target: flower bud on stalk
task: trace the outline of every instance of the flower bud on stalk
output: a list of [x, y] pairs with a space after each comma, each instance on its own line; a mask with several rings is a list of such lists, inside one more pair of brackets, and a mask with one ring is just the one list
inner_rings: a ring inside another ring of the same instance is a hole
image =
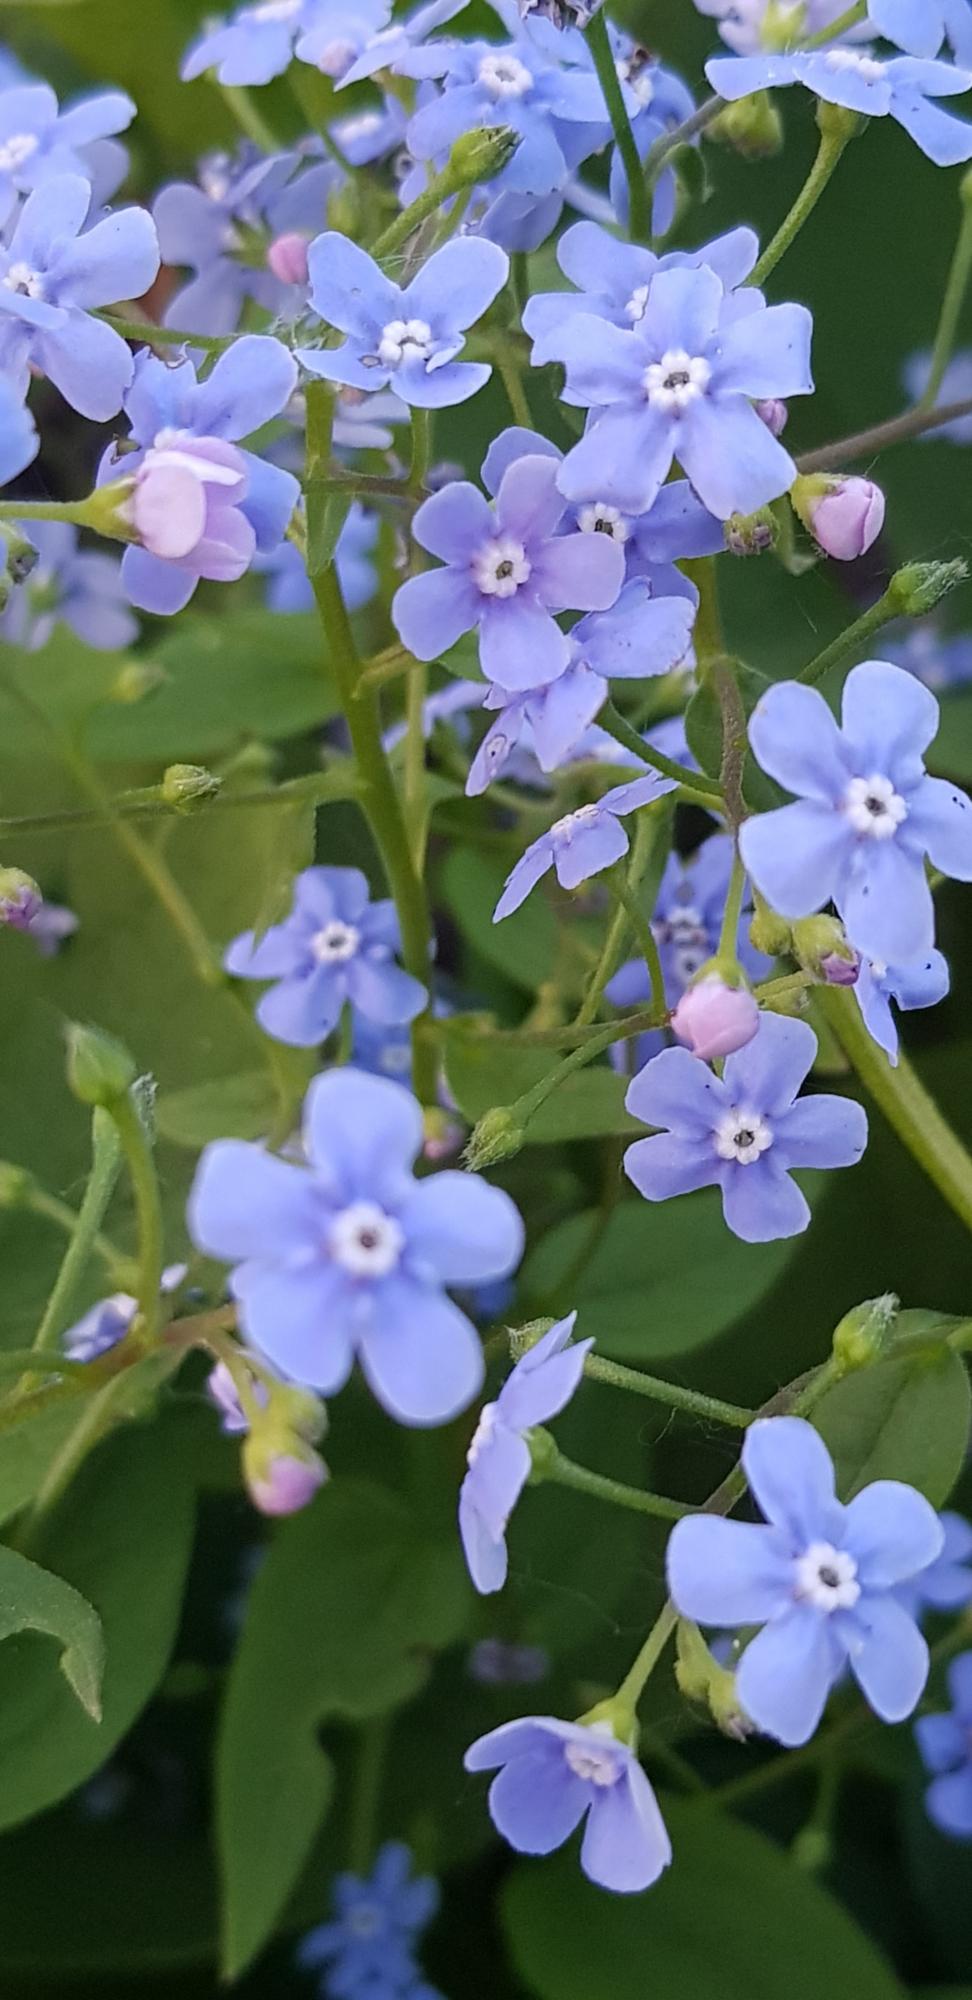
[[710, 973], [689, 987], [679, 1001], [671, 1018], [671, 1027], [677, 1038], [703, 1061], [709, 1062], [728, 1055], [748, 1044], [756, 1035], [759, 1025], [759, 1008], [751, 992], [745, 987], [728, 985], [718, 974]]
[[855, 476], [817, 474], [798, 477], [791, 490], [791, 501], [801, 521], [826, 554], [839, 561], [856, 560], [873, 545], [884, 524], [886, 506], [884, 493], [874, 482]]
[[43, 900], [41, 891], [35, 880], [18, 868], [0, 868], [0, 924], [16, 930], [27, 931], [41, 909]]
[[308, 278], [308, 241], [300, 232], [292, 231], [282, 235], [269, 245], [266, 255], [267, 265], [272, 274], [282, 282], [289, 285], [307, 284]]

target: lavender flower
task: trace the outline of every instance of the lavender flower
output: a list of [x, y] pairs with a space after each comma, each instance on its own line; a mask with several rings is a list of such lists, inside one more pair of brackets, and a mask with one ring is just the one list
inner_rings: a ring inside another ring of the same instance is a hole
[[[298, 1949], [298, 1964], [306, 1969], [323, 1971], [321, 1994], [345, 1996], [345, 2000], [421, 2000], [417, 1983], [420, 1977], [414, 1954], [417, 1941], [438, 1911], [439, 1888], [433, 1878], [412, 1875], [412, 1854], [404, 1843], [388, 1842], [380, 1850], [370, 1879], [342, 1873], [335, 1878], [332, 1891], [333, 1920], [309, 1932]], [[439, 1999], [423, 1986], [420, 1993], [428, 2000]]]
[[229, 1281], [246, 1340], [291, 1380], [328, 1395], [344, 1384], [358, 1355], [370, 1387], [387, 1410], [405, 1424], [428, 1425], [446, 1422], [467, 1406], [482, 1382], [482, 1354], [471, 1322], [445, 1296], [444, 1287], [504, 1275], [516, 1267], [522, 1251], [523, 1225], [510, 1198], [475, 1175], [446, 1171], [416, 1183], [409, 1169], [422, 1144], [422, 1111], [409, 1092], [392, 1082], [342, 1067], [317, 1078], [307, 1094], [304, 1123], [305, 1167], [276, 1158], [257, 1145], [229, 1140], [205, 1148], [189, 1203], [192, 1239], [210, 1255], [238, 1261]]
[[69, 908], [49, 901], [45, 898], [33, 916], [27, 928], [40, 956], [44, 958], [56, 957], [63, 944], [78, 930], [80, 921], [76, 913]]
[[300, 347], [297, 358], [313, 375], [369, 391], [392, 384], [401, 401], [428, 410], [466, 401], [486, 383], [492, 370], [486, 363], [457, 362], [466, 330], [482, 316], [507, 281], [508, 257], [496, 245], [468, 237], [453, 240], [434, 253], [405, 288], [396, 285], [360, 247], [335, 231], [317, 237], [308, 250], [312, 312], [349, 337], [338, 348]]
[[495, 1401], [484, 1406], [466, 1458], [468, 1467], [459, 1496], [459, 1527], [468, 1568], [476, 1589], [485, 1595], [501, 1589], [507, 1576], [506, 1526], [531, 1472], [531, 1456], [527, 1433], [560, 1413], [580, 1385], [585, 1356], [594, 1343], [590, 1339], [571, 1345], [576, 1312], [559, 1321], [520, 1358]]
[[804, 1168], [834, 1168], [855, 1165], [867, 1144], [867, 1121], [862, 1107], [851, 1100], [825, 1094], [793, 1101], [816, 1056], [816, 1036], [804, 1022], [764, 1013], [757, 1036], [727, 1060], [720, 1079], [685, 1048], [668, 1048], [653, 1058], [628, 1087], [626, 1106], [636, 1118], [657, 1129], [654, 1136], [633, 1142], [624, 1155], [625, 1170], [640, 1193], [653, 1203], [705, 1187], [720, 1186], [725, 1223], [744, 1242], [766, 1242], [801, 1233], [810, 1221], [810, 1208], [790, 1172]]
[[869, 1704], [885, 1722], [901, 1721], [915, 1709], [928, 1677], [928, 1650], [922, 1635], [895, 1593], [939, 1556], [943, 1537], [937, 1515], [924, 1497], [907, 1485], [885, 1479], [866, 1486], [845, 1506], [836, 1498], [833, 1461], [820, 1435], [802, 1419], [785, 1417], [756, 1421], [746, 1433], [741, 1462], [767, 1526], [696, 1515], [675, 1524], [668, 1546], [668, 1586], [681, 1615], [719, 1628], [763, 1627], [746, 1646], [736, 1674], [739, 1703], [755, 1726], [790, 1747], [806, 1743], [818, 1726], [830, 1691], [849, 1666]]
[[409, 124], [407, 138], [410, 152], [419, 163], [447, 153], [456, 140], [471, 129], [501, 125], [515, 131], [521, 143], [491, 185], [495, 192], [544, 197], [564, 188], [571, 169], [558, 133], [561, 126], [598, 126], [606, 137], [609, 128], [600, 84], [591, 67], [571, 67], [548, 55], [533, 33], [501, 47], [484, 41], [435, 45], [443, 51], [440, 61], [445, 72], [441, 94], [419, 106]]
[[637, 1893], [652, 1885], [671, 1862], [671, 1847], [653, 1790], [632, 1748], [617, 1738], [607, 1723], [567, 1723], [550, 1716], [525, 1717], [500, 1726], [477, 1740], [466, 1753], [463, 1764], [468, 1771], [499, 1770], [489, 1790], [489, 1812], [498, 1831], [520, 1853], [547, 1854], [561, 1846], [586, 1817], [580, 1858], [583, 1872], [598, 1885], [620, 1893]]
[[724, 521], [734, 512], [751, 513], [789, 488], [796, 474], [793, 461], [753, 408], [753, 400], [808, 393], [812, 387], [809, 365], [811, 317], [802, 305], [782, 305], [739, 313], [715, 272], [705, 266], [659, 270], [650, 283], [643, 315], [628, 331], [583, 313], [570, 320], [560, 339], [560, 357], [566, 365], [568, 399], [593, 411], [585, 437], [568, 453], [560, 472], [561, 491], [575, 501], [594, 492], [626, 511], [640, 514], [650, 507], [677, 456], [704, 506]]
[[934, 1825], [949, 1838], [972, 1841], [972, 1652], [964, 1652], [951, 1663], [947, 1675], [952, 1712], [921, 1716], [914, 1727], [920, 1753], [927, 1770], [935, 1775], [926, 1795], [926, 1810]]
[[933, 164], [948, 166], [972, 159], [972, 124], [945, 114], [933, 100], [969, 89], [967, 73], [941, 61], [921, 61], [909, 56], [882, 62], [867, 52], [836, 45], [826, 51], [736, 58], [712, 58], [706, 65], [706, 75], [714, 90], [731, 102], [763, 90], [801, 83], [819, 98], [868, 116], [892, 116], [909, 134]]
[[[112, 1349], [126, 1337], [138, 1313], [138, 1301], [133, 1295], [121, 1291], [97, 1302], [74, 1324], [63, 1333], [61, 1344], [65, 1355], [72, 1360], [84, 1363], [93, 1362]], [[186, 1263], [167, 1266], [162, 1273], [161, 1290], [164, 1296], [177, 1292], [187, 1273]]]
[[926, 776], [921, 755], [936, 733], [940, 707], [932, 694], [908, 674], [886, 661], [870, 661], [854, 668], [845, 682], [840, 729], [820, 693], [792, 682], [776, 683], [759, 701], [750, 722], [750, 743], [760, 764], [801, 801], [747, 820], [740, 832], [740, 851], [750, 876], [771, 905], [786, 917], [804, 917], [834, 901], [853, 945], [867, 957], [900, 967], [931, 952], [935, 914], [923, 864], [926, 854], [945, 875], [972, 881], [972, 803], [954, 784]]
[[89, 310], [141, 296], [154, 281], [160, 265], [155, 228], [148, 214], [136, 207], [119, 211], [84, 230], [93, 192], [88, 182], [76, 175], [56, 175], [27, 196], [8, 245], [0, 248], [0, 370], [25, 394], [32, 367], [47, 375], [75, 409], [85, 416], [103, 422], [117, 413], [133, 376], [133, 357], [123, 338]]
[[39, 439], [32, 416], [23, 399], [11, 382], [0, 375], [0, 486], [5, 485], [32, 463], [39, 449]]
[[60, 112], [56, 95], [49, 85], [33, 83], [0, 91], [0, 214], [7, 217], [18, 195], [27, 193], [54, 175], [75, 175], [92, 181], [97, 158], [96, 143], [127, 128], [137, 112], [134, 102], [121, 92], [106, 92], [87, 98]]
[[[376, 595], [378, 579], [373, 557], [378, 538], [379, 526], [377, 516], [363, 508], [359, 502], [353, 502], [341, 531], [335, 550], [334, 562], [346, 606], [352, 612], [363, 608]], [[293, 542], [285, 541], [269, 555], [257, 558], [252, 567], [267, 578], [267, 603], [272, 610], [284, 614], [300, 613], [314, 609], [314, 596], [304, 559]]]
[[[241, 7], [228, 21], [208, 31], [190, 47], [181, 67], [182, 80], [187, 82], [214, 68], [222, 85], [264, 84], [287, 69], [294, 53], [295, 40], [321, 16], [321, 0], [258, 0], [257, 4]], [[387, 15], [387, 5], [381, 9]]]
[[[293, 319], [304, 306], [307, 275], [287, 284], [275, 273], [269, 252], [275, 239], [292, 232], [307, 242], [316, 234], [329, 198], [341, 179], [340, 170], [331, 162], [316, 162], [294, 178], [299, 156], [293, 152], [264, 158], [245, 146], [237, 156], [209, 155], [199, 166], [199, 186], [180, 182], [164, 186], [152, 209], [165, 265], [187, 267], [194, 275], [169, 299], [164, 322], [173, 327], [211, 335], [234, 332], [249, 301], [278, 318]], [[267, 242], [266, 261], [254, 262], [254, 243]]]
[[892, 1001], [903, 1010], [908, 1011], [938, 1004], [948, 994], [950, 983], [949, 965], [939, 950], [933, 949], [926, 956], [904, 966], [889, 966], [878, 960], [861, 959], [854, 988], [868, 1032], [888, 1056], [893, 1067], [898, 1060], [898, 1033], [891, 1005]]
[[626, 331], [638, 326], [644, 318], [652, 281], [660, 270], [708, 268], [716, 273], [728, 293], [745, 283], [759, 256], [759, 240], [751, 229], [741, 226], [693, 252], [676, 251], [660, 257], [641, 245], [623, 242], [593, 221], [581, 220], [565, 231], [557, 245], [557, 263], [576, 291], [536, 293], [528, 300], [523, 313], [523, 327], [534, 343], [531, 360], [536, 367], [561, 358], [561, 334], [580, 314], [592, 315]]
[[957, 62], [967, 67], [972, 63], [972, 10], [968, 0], [869, 0], [868, 15], [870, 23], [882, 35], [915, 57], [935, 57], [946, 39], [951, 45]]
[[[407, 17], [372, 31], [367, 23], [363, 23], [366, 36], [360, 51], [341, 75], [337, 87], [342, 88], [371, 77], [383, 69], [398, 69], [414, 50], [420, 49], [427, 36], [461, 12], [467, 0], [427, 0]], [[300, 53], [304, 60], [316, 61], [315, 49], [329, 31], [325, 27], [305, 37]], [[433, 56], [434, 63], [439, 55], [437, 50]]]
[[492, 917], [497, 923], [520, 907], [535, 885], [552, 866], [562, 887], [570, 890], [619, 861], [628, 852], [628, 834], [619, 822], [624, 816], [654, 802], [675, 788], [675, 782], [651, 771], [644, 776], [611, 789], [596, 803], [585, 804], [562, 818], [528, 847], [509, 875]]
[[[937, 408], [972, 399], [972, 349], [963, 349], [953, 356], [945, 370], [934, 401]], [[903, 370], [905, 384], [912, 401], [917, 403], [925, 392], [931, 368], [931, 350], [925, 350], [910, 356]], [[972, 415], [966, 415], [922, 434], [922, 442], [946, 441], [959, 445], [972, 444]]]
[[236, 939], [224, 953], [224, 968], [236, 977], [274, 981], [258, 1002], [255, 1015], [267, 1034], [295, 1046], [312, 1047], [325, 1040], [338, 1024], [343, 1006], [384, 1027], [409, 1021], [423, 1010], [426, 989], [393, 961], [401, 943], [394, 904], [388, 899], [371, 904], [366, 877], [358, 869], [313, 867], [297, 876], [293, 912], [283, 923], [272, 925], [257, 942], [251, 930]]
[[958, 1513], [947, 1511], [939, 1515], [944, 1539], [940, 1555], [911, 1582], [899, 1588], [898, 1597], [917, 1621], [927, 1612], [944, 1613], [963, 1609], [972, 1603], [972, 1525]]
[[[772, 46], [778, 47], [784, 37], [791, 40], [820, 33], [847, 11], [842, 0], [694, 0], [698, 11], [720, 21], [720, 35], [728, 45], [741, 54], [756, 53], [772, 37]], [[867, 27], [854, 30], [856, 36], [868, 32]]]
[[0, 634], [9, 643], [36, 652], [47, 645], [58, 623], [63, 621], [86, 644], [98, 650], [120, 650], [137, 638], [138, 625], [127, 606], [121, 582], [121, 565], [118, 559], [99, 550], [78, 549], [78, 530], [69, 523], [36, 521], [23, 528], [38, 552], [38, 563], [24, 583], [12, 595], [0, 619]]
[[440, 558], [447, 567], [410, 578], [396, 593], [392, 617], [404, 645], [420, 659], [434, 659], [467, 631], [479, 626], [481, 663], [486, 677], [517, 693], [557, 678], [571, 663], [571, 646], [552, 615], [565, 609], [606, 610], [616, 601], [624, 578], [624, 551], [607, 536], [558, 533], [568, 504], [557, 490], [558, 461], [543, 455], [517, 457], [505, 472], [492, 510], [480, 492], [468, 482], [454, 482], [422, 504], [413, 520], [413, 534], [422, 547]]
[[308, 20], [296, 45], [296, 56], [340, 84], [360, 55], [368, 49], [375, 37], [383, 32], [391, 10], [391, 0], [318, 0], [318, 12]]

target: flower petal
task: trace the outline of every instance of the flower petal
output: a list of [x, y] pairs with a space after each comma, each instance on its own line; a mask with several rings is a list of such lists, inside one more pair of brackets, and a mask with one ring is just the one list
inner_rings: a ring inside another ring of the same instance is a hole
[[615, 603], [624, 582], [625, 554], [622, 545], [604, 534], [572, 533], [551, 540], [537, 553], [530, 580], [545, 604], [552, 610], [578, 609], [588, 612], [605, 612]]
[[669, 1591], [680, 1614], [702, 1624], [729, 1628], [761, 1624], [776, 1616], [788, 1600], [792, 1587], [792, 1561], [787, 1559], [779, 1534], [774, 1528], [698, 1514], [678, 1522], [670, 1535], [666, 1557]]
[[590, 1880], [616, 1893], [640, 1893], [656, 1882], [672, 1859], [671, 1843], [652, 1788], [640, 1764], [632, 1756], [628, 1769], [616, 1783], [594, 1793], [581, 1847], [581, 1867]]
[[941, 1555], [945, 1533], [936, 1511], [924, 1497], [913, 1488], [898, 1481], [882, 1480], [869, 1484], [847, 1504], [843, 1545], [857, 1561], [862, 1588], [866, 1591], [889, 1588], [913, 1578]]
[[783, 398], [812, 392], [814, 384], [809, 363], [813, 321], [808, 309], [798, 304], [783, 304], [740, 318], [720, 331], [718, 364], [713, 374], [719, 393], [738, 392], [753, 398]]
[[559, 1848], [579, 1824], [590, 1801], [590, 1787], [572, 1772], [557, 1747], [543, 1743], [539, 1749], [510, 1761], [494, 1780], [489, 1791], [489, 1810], [498, 1831], [517, 1851], [537, 1855], [548, 1854]]
[[423, 1134], [421, 1108], [408, 1090], [390, 1079], [373, 1076], [348, 1066], [327, 1072], [313, 1080], [305, 1099], [303, 1121], [304, 1142], [317, 1178], [339, 1200], [401, 1198], [412, 1187], [409, 1170], [421, 1147]]
[[771, 1117], [776, 1117], [788, 1109], [814, 1061], [817, 1051], [816, 1036], [807, 1023], [765, 1012], [761, 1016], [758, 1033], [746, 1046], [727, 1058], [722, 1080], [730, 1102], [742, 1103]]
[[847, 1648], [850, 1666], [869, 1704], [885, 1722], [900, 1722], [912, 1713], [926, 1685], [929, 1668], [929, 1649], [912, 1617], [893, 1595], [863, 1596], [853, 1613], [836, 1613]]
[[468, 1406], [481, 1388], [484, 1372], [481, 1344], [470, 1321], [450, 1300], [430, 1286], [417, 1283], [407, 1277], [393, 1277], [376, 1287], [374, 1312], [357, 1337], [361, 1367], [376, 1398], [397, 1421], [413, 1426], [433, 1426], [449, 1422]]
[[654, 1057], [631, 1082], [625, 1100], [627, 1110], [647, 1125], [669, 1129], [693, 1139], [707, 1141], [719, 1119], [729, 1107], [730, 1101], [720, 1079], [685, 1048], [671, 1048]]
[[189, 1200], [188, 1219], [193, 1242], [208, 1255], [225, 1260], [259, 1257], [282, 1259], [313, 1241], [319, 1225], [319, 1213], [311, 1178], [305, 1171], [266, 1152], [260, 1145], [227, 1139], [208, 1145], [202, 1153]]
[[448, 567], [424, 572], [408, 579], [397, 591], [392, 604], [392, 618], [401, 641], [408, 651], [421, 660], [433, 660], [448, 649], [478, 622], [482, 606], [481, 596], [468, 573], [462, 569]]
[[751, 1490], [766, 1519], [790, 1536], [795, 1552], [803, 1552], [813, 1541], [839, 1539], [842, 1531], [843, 1514], [836, 1499], [834, 1466], [829, 1452], [818, 1432], [803, 1419], [791, 1417], [757, 1419], [746, 1431], [741, 1460]]
[[396, 1212], [408, 1238], [410, 1262], [416, 1260], [442, 1283], [468, 1286], [507, 1276], [520, 1263], [525, 1235], [520, 1215], [511, 1197], [476, 1174], [446, 1170], [416, 1183]]
[[909, 817], [905, 824], [908, 836], [916, 837], [936, 868], [949, 877], [963, 881], [972, 881], [972, 802], [966, 793], [949, 781], [926, 776], [909, 800]]
[[283, 1269], [256, 1263], [244, 1263], [232, 1274], [231, 1289], [238, 1302], [240, 1327], [247, 1341], [289, 1379], [327, 1396], [340, 1390], [348, 1378], [353, 1362], [353, 1309], [348, 1286], [340, 1273], [321, 1262], [298, 1269]]
[[826, 1616], [807, 1605], [797, 1604], [776, 1622], [766, 1625], [745, 1649], [737, 1671], [736, 1688], [742, 1708], [760, 1730], [791, 1748], [810, 1741], [822, 1716], [831, 1687], [840, 1673], [841, 1659]]
[[891, 965], [905, 963], [931, 951], [934, 940], [934, 907], [923, 864], [898, 838], [881, 841], [869, 841], [858, 849], [852, 874], [835, 892], [835, 901], [852, 944], [864, 955]]
[[797, 474], [794, 461], [744, 397], [735, 395], [718, 397], [702, 396], [686, 408], [678, 424], [675, 448], [681, 465], [705, 506], [723, 522], [734, 512], [752, 513], [787, 492]]
[[727, 1226], [745, 1243], [762, 1243], [780, 1240], [802, 1233], [809, 1225], [811, 1214], [806, 1198], [787, 1172], [783, 1160], [769, 1152], [748, 1165], [727, 1162], [722, 1175], [723, 1211]]
[[669, 1133], [663, 1133], [635, 1142], [627, 1148], [623, 1160], [624, 1170], [639, 1192], [647, 1200], [660, 1201], [716, 1185], [721, 1179], [723, 1163], [716, 1154], [710, 1139], [700, 1140]]
[[794, 918], [809, 916], [834, 899], [853, 852], [853, 840], [845, 819], [830, 806], [813, 800], [802, 801], [748, 818], [739, 830], [739, 850], [748, 874], [771, 906], [783, 916]]

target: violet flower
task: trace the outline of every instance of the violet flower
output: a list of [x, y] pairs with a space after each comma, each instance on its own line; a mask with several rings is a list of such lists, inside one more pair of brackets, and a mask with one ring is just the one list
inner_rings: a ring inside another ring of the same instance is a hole
[[543, 876], [552, 867], [562, 888], [571, 890], [624, 857], [629, 847], [628, 833], [620, 823], [624, 816], [656, 801], [675, 788], [675, 781], [649, 771], [645, 776], [612, 788], [599, 801], [581, 806], [559, 820], [527, 848], [510, 873], [493, 914], [494, 923], [515, 912]]
[[394, 963], [400, 944], [398, 921], [392, 900], [370, 902], [367, 879], [359, 869], [313, 866], [295, 878], [293, 911], [284, 922], [270, 926], [256, 942], [252, 930], [235, 939], [224, 954], [223, 965], [234, 977], [273, 981], [256, 1006], [256, 1018], [267, 1034], [294, 1046], [313, 1047], [325, 1040], [338, 1024], [344, 1005], [382, 1027], [408, 1022], [421, 1012], [426, 1000], [426, 987]]
[[571, 1345], [576, 1312], [559, 1321], [521, 1356], [495, 1401], [485, 1404], [467, 1454], [467, 1469], [459, 1496], [459, 1527], [470, 1576], [477, 1590], [485, 1595], [500, 1590], [506, 1581], [508, 1563], [505, 1536], [508, 1521], [530, 1475], [531, 1457], [527, 1433], [560, 1413], [575, 1393], [583, 1373], [584, 1358], [594, 1343], [589, 1339]]

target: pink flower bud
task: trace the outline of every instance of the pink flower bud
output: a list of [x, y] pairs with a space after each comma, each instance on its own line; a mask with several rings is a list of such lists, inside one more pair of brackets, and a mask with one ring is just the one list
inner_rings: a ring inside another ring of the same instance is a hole
[[859, 557], [871, 547], [882, 529], [885, 517], [885, 497], [881, 489], [870, 480], [853, 476], [832, 480], [829, 489], [808, 504], [807, 517], [810, 530], [825, 553], [840, 561], [850, 561]]
[[788, 405], [779, 398], [759, 400], [755, 405], [756, 412], [775, 438], [780, 437], [788, 421]]
[[284, 1454], [272, 1458], [264, 1476], [248, 1480], [249, 1495], [259, 1511], [270, 1517], [282, 1517], [298, 1512], [308, 1505], [328, 1477], [327, 1467], [316, 1454], [303, 1459]]
[[820, 969], [827, 984], [838, 986], [854, 986], [857, 982], [860, 969], [860, 961], [856, 953], [849, 957], [836, 952], [832, 952], [820, 960]]
[[308, 242], [299, 232], [287, 232], [271, 243], [267, 252], [267, 265], [271, 272], [282, 282], [289, 285], [305, 284], [308, 279]]
[[160, 432], [134, 474], [134, 486], [122, 510], [139, 543], [155, 556], [182, 564], [213, 581], [235, 581], [245, 572], [255, 548], [254, 529], [239, 509], [248, 487], [247, 464], [240, 450], [225, 440], [173, 430]]
[[686, 990], [672, 1016], [671, 1026], [678, 1039], [702, 1060], [709, 1061], [728, 1055], [749, 1043], [756, 1034], [759, 1024], [759, 1009], [751, 993], [743, 987], [731, 987], [715, 974]]

